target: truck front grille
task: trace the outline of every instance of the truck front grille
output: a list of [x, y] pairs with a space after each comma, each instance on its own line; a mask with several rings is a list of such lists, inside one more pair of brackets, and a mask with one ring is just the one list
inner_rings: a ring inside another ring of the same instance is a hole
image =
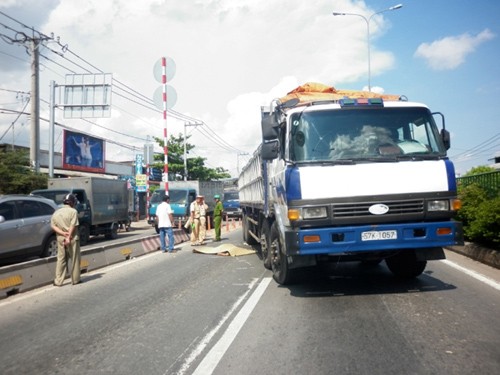
[[370, 216], [375, 216], [368, 211], [370, 207], [375, 204], [385, 204], [390, 210], [383, 216], [396, 215], [423, 214], [424, 210], [424, 201], [421, 199], [414, 199], [416, 200], [392, 201], [366, 202], [341, 204], [333, 204], [332, 207], [333, 218], [350, 218]]

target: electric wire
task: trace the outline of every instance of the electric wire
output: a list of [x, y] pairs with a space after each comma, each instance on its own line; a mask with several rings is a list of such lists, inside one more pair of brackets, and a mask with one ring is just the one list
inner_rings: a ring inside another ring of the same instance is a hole
[[[25, 28], [29, 30], [33, 35], [37, 35], [37, 39], [54, 41], [61, 47], [62, 52], [58, 52], [43, 43], [38, 44], [45, 47], [47, 51], [51, 52], [73, 65], [90, 74], [93, 70], [103, 74], [103, 71], [70, 49], [68, 45], [64, 45], [60, 42], [59, 38], [55, 41], [50, 37], [30, 27], [0, 11], [1, 14]], [[204, 124], [204, 127], [197, 127], [193, 130], [198, 130], [202, 135], [206, 137], [226, 151], [231, 152], [242, 153], [244, 152], [236, 148], [224, 140], [205, 122], [191, 116], [186, 115], [171, 109], [167, 109], [167, 113], [172, 117], [181, 121]], [[117, 79], [113, 78], [113, 86], [112, 93], [116, 95], [156, 113], [161, 113], [161, 111], [153, 107], [154, 103], [151, 99]], [[40, 53], [40, 56], [66, 71], [76, 74], [74, 70], [69, 68], [46, 55]], [[3, 27], [16, 33], [16, 37], [23, 36], [25, 41], [29, 38], [25, 33], [4, 24], [0, 23]], [[6, 36], [8, 44], [20, 43], [22, 40], [11, 38], [9, 35], [1, 34]], [[87, 68], [81, 64], [67, 57], [67, 53], [91, 68]], [[45, 65], [42, 65], [46, 68], [59, 75], [59, 74]], [[133, 138], [138, 138], [121, 133], [122, 135]], [[132, 99], [131, 97], [138, 99], [136, 100]], [[117, 90], [122, 92], [121, 94]]]

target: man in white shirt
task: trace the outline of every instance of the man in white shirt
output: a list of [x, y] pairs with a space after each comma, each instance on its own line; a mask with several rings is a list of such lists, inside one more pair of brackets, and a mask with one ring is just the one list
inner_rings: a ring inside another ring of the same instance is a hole
[[174, 247], [174, 243], [175, 243], [172, 225], [173, 221], [173, 212], [169, 203], [170, 199], [168, 195], [165, 195], [162, 200], [162, 203], [157, 207], [156, 214], [158, 221], [158, 225], [160, 237], [160, 248], [163, 253], [167, 252], [166, 239], [166, 235], [168, 235], [168, 253], [175, 253]]

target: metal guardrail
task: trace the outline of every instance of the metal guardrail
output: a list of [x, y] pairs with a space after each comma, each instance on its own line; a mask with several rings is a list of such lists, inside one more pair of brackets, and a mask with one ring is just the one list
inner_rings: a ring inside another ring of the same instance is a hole
[[498, 196], [500, 192], [500, 170], [489, 172], [480, 174], [462, 177], [457, 177], [457, 184], [459, 188], [469, 186], [475, 184], [479, 186], [486, 191], [488, 195], [492, 198]]

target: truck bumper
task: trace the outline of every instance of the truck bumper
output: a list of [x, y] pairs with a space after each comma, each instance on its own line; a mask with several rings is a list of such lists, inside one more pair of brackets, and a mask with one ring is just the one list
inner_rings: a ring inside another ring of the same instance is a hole
[[361, 252], [386, 251], [405, 249], [418, 249], [450, 246], [463, 244], [463, 232], [461, 223], [453, 221], [440, 222], [391, 224], [358, 226], [303, 229], [286, 231], [285, 235], [286, 249], [288, 255], [315, 255], [319, 254], [346, 255]]

